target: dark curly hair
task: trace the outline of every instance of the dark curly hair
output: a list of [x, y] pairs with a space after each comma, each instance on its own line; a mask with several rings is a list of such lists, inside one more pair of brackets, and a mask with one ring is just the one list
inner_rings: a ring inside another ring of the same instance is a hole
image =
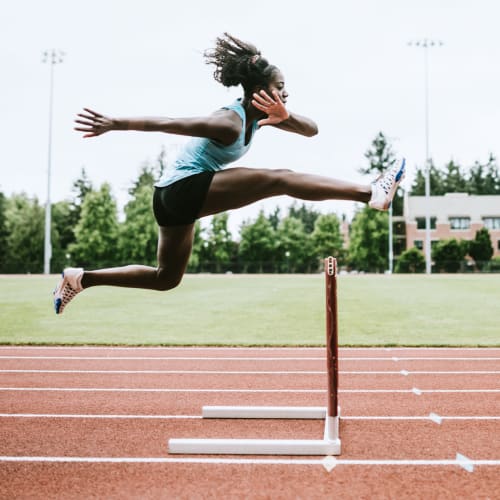
[[250, 97], [255, 88], [259, 86], [267, 88], [277, 67], [271, 64], [265, 59], [254, 45], [242, 41], [225, 32], [224, 35], [216, 39], [216, 44], [215, 48], [205, 51], [204, 55], [206, 63], [215, 65], [214, 79], [227, 87], [242, 85], [246, 97]]

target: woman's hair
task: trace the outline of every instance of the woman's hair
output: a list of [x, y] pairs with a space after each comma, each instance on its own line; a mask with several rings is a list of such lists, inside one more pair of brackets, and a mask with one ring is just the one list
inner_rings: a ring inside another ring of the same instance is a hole
[[225, 32], [224, 35], [216, 39], [216, 44], [215, 48], [205, 51], [204, 56], [207, 64], [215, 64], [214, 79], [227, 87], [242, 85], [246, 96], [250, 96], [257, 86], [268, 87], [272, 77], [272, 73], [277, 70], [276, 66], [272, 65], [263, 57], [254, 45], [240, 40]]

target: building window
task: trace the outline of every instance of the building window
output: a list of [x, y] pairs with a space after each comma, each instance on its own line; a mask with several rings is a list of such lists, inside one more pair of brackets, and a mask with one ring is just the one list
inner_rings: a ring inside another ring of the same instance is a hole
[[483, 220], [484, 226], [489, 230], [500, 230], [500, 217], [484, 217]]
[[417, 249], [422, 250], [423, 250], [423, 241], [421, 240], [414, 240], [414, 245]]
[[497, 240], [497, 250], [499, 250], [500, 252], [500, 240]]
[[470, 228], [470, 217], [450, 217], [449, 219], [450, 227], [451, 229], [456, 230], [466, 230]]
[[[417, 229], [426, 229], [426, 218], [424, 217], [417, 217], [416, 219], [417, 225]], [[430, 229], [436, 229], [436, 217], [430, 217]]]

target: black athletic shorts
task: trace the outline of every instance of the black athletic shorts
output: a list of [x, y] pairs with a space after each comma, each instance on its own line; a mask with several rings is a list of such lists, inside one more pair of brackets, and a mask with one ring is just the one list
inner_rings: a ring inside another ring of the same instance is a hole
[[174, 226], [192, 224], [197, 219], [205, 201], [211, 182], [215, 172], [211, 171], [207, 171], [184, 178], [164, 187], [155, 187], [153, 198], [153, 210], [158, 225], [163, 226]]

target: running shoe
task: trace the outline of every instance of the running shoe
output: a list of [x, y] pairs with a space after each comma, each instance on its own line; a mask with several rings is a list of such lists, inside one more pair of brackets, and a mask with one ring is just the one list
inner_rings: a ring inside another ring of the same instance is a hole
[[54, 297], [54, 305], [56, 314], [61, 314], [68, 303], [79, 293], [83, 290], [81, 283], [83, 275], [83, 268], [66, 268], [62, 273], [61, 279], [53, 293]]
[[379, 210], [384, 211], [389, 208], [397, 188], [404, 177], [406, 161], [404, 158], [395, 162], [395, 165], [382, 174], [371, 184], [372, 188], [372, 194], [369, 203], [369, 207]]

